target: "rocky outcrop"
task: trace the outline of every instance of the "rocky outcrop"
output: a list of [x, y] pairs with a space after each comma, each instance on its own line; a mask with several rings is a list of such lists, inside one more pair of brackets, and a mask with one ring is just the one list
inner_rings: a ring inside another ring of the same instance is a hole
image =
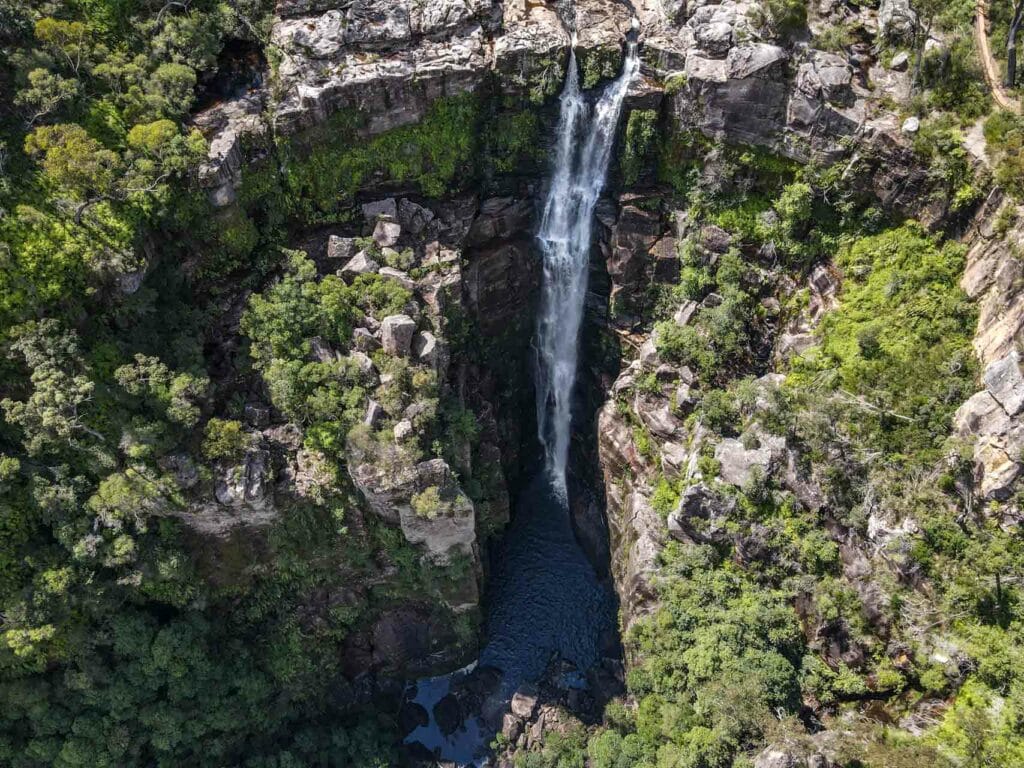
[[973, 462], [975, 488], [983, 499], [1006, 499], [1012, 494], [1020, 475], [1024, 458], [1024, 382], [1021, 371], [1020, 339], [1024, 324], [1024, 293], [1019, 287], [1024, 272], [1017, 254], [1024, 241], [1024, 227], [1020, 223], [1024, 210], [1007, 200], [1001, 190], [995, 189], [989, 196], [978, 212], [966, 238], [969, 247], [966, 266], [961, 285], [967, 294], [979, 304], [978, 324], [974, 339], [974, 349], [984, 368], [982, 379], [983, 387], [960, 407], [953, 422], [956, 434], [967, 443]]
[[1005, 357], [992, 363], [986, 368], [984, 377], [985, 389], [977, 393], [961, 406], [954, 418], [954, 429], [956, 434], [971, 445], [974, 464], [974, 482], [983, 499], [1004, 499], [1009, 496], [1021, 471], [1024, 458], [1024, 420], [1019, 418], [1024, 406], [1021, 391], [1024, 386], [1018, 352], [1014, 351]]
[[655, 603], [654, 577], [657, 571], [658, 555], [666, 539], [665, 522], [651, 506], [650, 497], [653, 492], [652, 476], [655, 472], [636, 448], [632, 432], [613, 401], [609, 401], [598, 415], [598, 454], [604, 482], [613, 581], [619, 597], [624, 629], [651, 610]]

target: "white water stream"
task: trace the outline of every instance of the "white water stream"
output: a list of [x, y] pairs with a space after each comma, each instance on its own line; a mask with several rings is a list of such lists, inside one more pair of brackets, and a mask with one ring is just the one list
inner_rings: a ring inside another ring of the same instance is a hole
[[578, 362], [578, 343], [586, 291], [594, 207], [603, 188], [624, 99], [639, 66], [636, 43], [630, 43], [621, 76], [605, 87], [592, 108], [580, 88], [576, 54], [571, 55], [568, 76], [562, 93], [554, 172], [537, 237], [543, 253], [544, 273], [536, 342], [536, 376], [538, 433], [545, 452], [545, 461], [551, 484], [564, 498], [571, 428], [571, 407]]

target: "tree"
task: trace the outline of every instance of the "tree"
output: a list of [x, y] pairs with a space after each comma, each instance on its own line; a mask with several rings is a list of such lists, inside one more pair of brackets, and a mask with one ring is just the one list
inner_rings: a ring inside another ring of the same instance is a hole
[[171, 421], [187, 428], [193, 427], [199, 420], [201, 405], [208, 395], [209, 383], [208, 378], [186, 373], [179, 373], [172, 370], [158, 358], [137, 354], [133, 364], [122, 366], [115, 371], [115, 379], [129, 394], [146, 399]]
[[62, 105], [76, 97], [80, 91], [80, 84], [77, 80], [65, 78], [44, 68], [36, 68], [28, 73], [28, 87], [19, 90], [14, 99], [15, 104], [24, 110], [26, 125], [30, 127], [43, 118], [57, 111]]
[[87, 133], [82, 126], [73, 123], [39, 127], [25, 138], [25, 150], [27, 154], [41, 158], [44, 177], [62, 193], [75, 202], [111, 196], [122, 169], [121, 160], [115, 152], [105, 148]]
[[94, 384], [86, 372], [80, 353], [77, 336], [72, 332], [63, 330], [56, 320], [46, 319], [24, 325], [14, 331], [15, 340], [10, 346], [11, 351], [21, 358], [30, 370], [31, 394], [24, 402], [5, 397], [0, 403], [8, 422], [21, 428], [26, 449], [33, 456], [48, 450], [76, 446], [79, 435], [86, 434], [102, 442], [104, 437], [87, 425], [83, 411], [93, 398]]

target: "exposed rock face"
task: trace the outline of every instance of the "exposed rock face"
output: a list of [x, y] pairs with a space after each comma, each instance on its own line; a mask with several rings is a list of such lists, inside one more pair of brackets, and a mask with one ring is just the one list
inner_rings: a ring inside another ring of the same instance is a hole
[[[967, 263], [961, 285], [968, 294], [979, 303], [978, 325], [974, 340], [975, 352], [984, 366], [983, 389], [966, 401], [957, 412], [954, 421], [955, 433], [972, 445], [975, 486], [984, 499], [1005, 499], [1012, 493], [1021, 472], [1024, 455], [1024, 392], [1019, 345], [1024, 322], [1024, 294], [1018, 287], [1024, 272], [1016, 253], [1024, 241], [1024, 227], [1020, 223], [1021, 209], [1008, 202], [999, 189], [993, 191], [978, 212], [966, 239], [969, 246]], [[1014, 214], [1016, 222], [1004, 231], [997, 231], [995, 223], [1002, 210]]]
[[998, 212], [1006, 207], [1020, 219], [1022, 210], [1008, 201], [1000, 190], [994, 190], [979, 211], [967, 238], [969, 248], [966, 267], [961, 285], [970, 297], [978, 302], [979, 310], [978, 328], [974, 341], [975, 351], [984, 366], [1006, 356], [1012, 350], [1024, 327], [1024, 293], [1016, 289], [1024, 274], [1024, 266], [1015, 254], [1024, 244], [1024, 226], [1018, 223], [1003, 234], [995, 230]]
[[427, 512], [403, 505], [399, 507], [400, 522], [403, 533], [410, 543], [424, 545], [427, 554], [436, 561], [446, 563], [456, 554], [470, 555], [476, 540], [473, 504], [457, 484], [448, 465], [441, 459], [435, 459], [421, 464], [417, 468], [417, 484], [423, 490], [437, 488], [441, 501], [441, 508], [434, 512]]
[[666, 537], [665, 523], [650, 505], [651, 487], [643, 481], [651, 476], [651, 469], [636, 449], [631, 430], [617, 410], [614, 401], [608, 401], [598, 416], [599, 456], [605, 487], [611, 556], [612, 575], [619, 598], [624, 630], [654, 607], [655, 596], [652, 579], [657, 569], [657, 559]]
[[985, 377], [986, 389], [977, 393], [961, 406], [954, 418], [954, 429], [959, 436], [973, 444], [973, 456], [975, 464], [975, 480], [980, 494], [985, 498], [1006, 499], [1020, 473], [1024, 456], [1024, 424], [1017, 418], [1024, 408], [1018, 389], [1022, 384], [1018, 352], [1013, 352], [1005, 358], [992, 363], [986, 370]]

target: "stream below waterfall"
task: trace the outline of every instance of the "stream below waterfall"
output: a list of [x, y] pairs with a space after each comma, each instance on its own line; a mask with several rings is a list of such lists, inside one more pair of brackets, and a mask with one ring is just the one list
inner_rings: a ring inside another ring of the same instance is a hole
[[617, 649], [614, 597], [608, 584], [601, 582], [575, 537], [569, 511], [569, 495], [566, 482], [579, 342], [591, 248], [593, 211], [604, 186], [624, 98], [639, 67], [635, 43], [631, 42], [620, 77], [593, 93], [581, 92], [576, 57], [572, 52], [562, 95], [553, 175], [537, 236], [545, 267], [537, 326], [535, 379], [537, 394], [538, 437], [544, 449], [544, 466], [528, 483], [514, 504], [512, 520], [492, 558], [486, 601], [485, 645], [477, 662], [455, 673], [414, 683], [407, 693], [408, 702], [421, 717], [420, 723], [406, 738], [406, 742], [462, 766], [482, 763], [513, 693], [523, 685], [536, 683], [556, 669], [556, 685], [564, 689], [586, 689], [596, 664]]

